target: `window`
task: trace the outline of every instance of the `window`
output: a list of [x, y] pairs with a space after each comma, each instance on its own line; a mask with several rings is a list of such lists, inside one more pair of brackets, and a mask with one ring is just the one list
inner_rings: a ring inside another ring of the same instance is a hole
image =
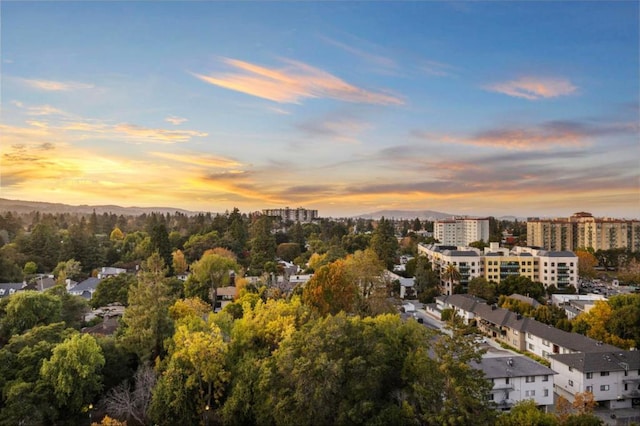
[[608, 385], [601, 385], [600, 387], [600, 391], [609, 391], [610, 386]]
[[609, 376], [609, 372], [608, 371], [604, 371], [600, 373], [600, 376]]
[[549, 391], [548, 389], [544, 389], [543, 393], [544, 397], [548, 397], [549, 395]]
[[545, 340], [542, 341], [542, 342], [544, 346], [549, 346], [549, 341]]
[[534, 383], [535, 381], [535, 376], [527, 376], [526, 379], [526, 383]]
[[490, 393], [492, 394], [489, 394], [488, 399], [492, 401], [493, 399], [494, 401], [494, 394]]
[[528, 346], [529, 350], [533, 351], [534, 349], [534, 345], [531, 343], [529, 343]]
[[586, 389], [587, 392], [591, 392], [592, 394], [593, 390], [593, 386], [587, 386]]
[[535, 396], [535, 390], [528, 390], [525, 392], [525, 396], [527, 397], [531, 396]]
[[510, 379], [508, 376], [505, 380], [505, 383], [508, 384], [510, 383]]
[[568, 382], [569, 386], [573, 387], [574, 383], [573, 384], [573, 380], [568, 380]]
[[586, 378], [588, 379], [592, 379], [593, 378], [593, 374], [594, 373], [590, 372], [586, 374]]
[[624, 372], [624, 376], [628, 376], [628, 372], [626, 369]]
[[544, 382], [548, 382], [549, 380], [549, 375], [544, 375], [542, 381]]
[[573, 369], [570, 365], [569, 368], [568, 368], [571, 373], [573, 370]]

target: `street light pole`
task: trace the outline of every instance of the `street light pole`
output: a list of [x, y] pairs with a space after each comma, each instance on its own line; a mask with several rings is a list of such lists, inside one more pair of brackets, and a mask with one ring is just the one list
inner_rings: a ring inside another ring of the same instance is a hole
[[92, 414], [93, 404], [89, 404], [88, 408], [89, 414], [89, 425], [91, 426], [92, 422]]

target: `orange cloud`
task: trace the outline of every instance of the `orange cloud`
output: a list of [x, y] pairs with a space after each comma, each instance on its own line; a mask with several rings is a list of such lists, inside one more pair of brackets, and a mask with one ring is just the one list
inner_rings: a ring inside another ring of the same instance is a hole
[[538, 100], [544, 98], [552, 98], [569, 95], [575, 93], [577, 89], [569, 80], [561, 78], [522, 77], [515, 80], [485, 86], [485, 89], [515, 97], [531, 100]]
[[199, 154], [179, 154], [164, 152], [150, 152], [154, 156], [170, 160], [193, 165], [202, 166], [208, 168], [214, 167], [219, 168], [233, 168], [242, 166], [241, 163], [235, 160], [227, 158], [214, 156]]
[[94, 85], [85, 83], [77, 82], [64, 82], [48, 80], [26, 79], [21, 79], [24, 83], [31, 87], [35, 89], [47, 91], [70, 91], [86, 89], [90, 89], [95, 87]]
[[280, 103], [298, 103], [305, 98], [330, 98], [349, 102], [388, 105], [401, 105], [405, 102], [398, 97], [382, 93], [368, 91], [350, 84], [339, 78], [327, 72], [300, 62], [284, 59], [283, 62], [288, 66], [283, 69], [272, 69], [233, 59], [228, 58], [223, 61], [237, 70], [237, 72], [217, 75], [204, 75], [193, 73], [196, 77], [210, 84]]
[[155, 129], [131, 124], [123, 123], [115, 126], [113, 130], [133, 139], [147, 142], [166, 143], [187, 142], [193, 137], [204, 137], [208, 135], [207, 133], [188, 130], [177, 130]]

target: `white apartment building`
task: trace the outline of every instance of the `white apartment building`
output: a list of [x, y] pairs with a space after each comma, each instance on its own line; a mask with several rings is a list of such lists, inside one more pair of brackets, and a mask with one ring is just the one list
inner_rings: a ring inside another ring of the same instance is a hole
[[305, 223], [310, 222], [318, 218], [318, 210], [310, 210], [299, 207], [300, 208], [292, 209], [288, 207], [282, 209], [263, 209], [262, 213], [267, 216], [278, 217], [286, 221], [298, 222]]
[[466, 218], [455, 218], [457, 219], [435, 221], [434, 226], [434, 238], [444, 245], [467, 246], [472, 242], [482, 240], [488, 243], [489, 237], [489, 218], [478, 218], [474, 219]]
[[635, 399], [640, 399], [640, 351], [625, 351], [620, 349], [615, 351], [596, 353], [598, 352], [555, 355], [550, 357], [552, 370], [557, 371], [559, 375], [555, 382], [555, 392], [573, 402], [577, 393], [592, 392], [595, 400], [606, 405], [609, 409], [624, 408], [631, 408]]
[[[442, 294], [449, 295], [453, 294], [453, 289], [454, 285], [459, 285], [466, 287], [471, 279], [482, 276], [483, 272], [480, 251], [474, 248], [449, 246], [436, 244], [426, 245], [418, 244], [418, 252], [426, 256], [432, 264], [432, 269], [439, 274]], [[461, 279], [456, 283], [452, 283], [444, 278], [444, 272], [448, 265], [454, 265], [460, 273]]]
[[493, 388], [489, 396], [489, 400], [493, 401], [497, 408], [506, 411], [518, 402], [531, 399], [535, 401], [536, 406], [546, 409], [554, 404], [554, 379], [555, 371], [524, 356], [502, 357], [492, 357], [484, 356], [479, 363], [472, 361], [472, 366], [483, 371], [486, 379], [491, 381]]

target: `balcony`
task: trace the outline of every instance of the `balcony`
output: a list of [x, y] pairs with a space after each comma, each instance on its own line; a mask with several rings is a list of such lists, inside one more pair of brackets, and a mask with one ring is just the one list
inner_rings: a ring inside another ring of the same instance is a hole
[[514, 390], [514, 385], [512, 384], [500, 383], [502, 384], [495, 384], [491, 392], [493, 393], [502, 392], [506, 390]]

